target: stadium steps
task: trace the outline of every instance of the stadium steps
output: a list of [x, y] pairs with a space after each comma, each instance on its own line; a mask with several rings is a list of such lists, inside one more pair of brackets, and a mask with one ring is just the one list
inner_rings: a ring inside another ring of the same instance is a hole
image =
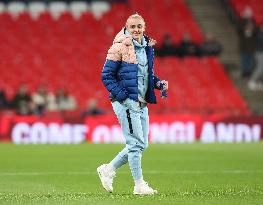
[[250, 109], [253, 113], [258, 115], [263, 114], [263, 96], [262, 92], [257, 92], [249, 90], [247, 86], [247, 79], [242, 79], [240, 76], [240, 69], [239, 67], [240, 63], [238, 47], [238, 38], [235, 29], [228, 16], [227, 13], [220, 0], [187, 0], [188, 6], [192, 11], [194, 16], [202, 29], [204, 33], [207, 32], [213, 32], [216, 38], [223, 44], [224, 48], [223, 52], [221, 56], [221, 61], [226, 65], [227, 71], [230, 77], [239, 90], [241, 95], [246, 101]]
[[227, 13], [222, 5], [221, 0], [187, 0], [188, 5], [192, 12], [199, 25], [202, 29], [204, 33], [208, 32], [212, 32], [217, 39], [223, 44], [223, 51], [220, 57], [222, 62], [226, 65], [239, 65], [238, 45], [238, 41], [236, 31], [228, 17]]
[[228, 69], [228, 74], [229, 76], [238, 88], [240, 93], [240, 94], [247, 103], [252, 113], [256, 115], [263, 115], [263, 96], [262, 91], [252, 91], [248, 89], [247, 85], [248, 79], [240, 78], [240, 72], [237, 66], [234, 66], [233, 70], [232, 68]]

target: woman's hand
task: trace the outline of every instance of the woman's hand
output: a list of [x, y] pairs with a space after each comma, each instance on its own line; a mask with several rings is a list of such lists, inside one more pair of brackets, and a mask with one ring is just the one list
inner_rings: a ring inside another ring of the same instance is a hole
[[161, 82], [163, 85], [163, 90], [168, 90], [168, 81], [164, 80], [161, 81]]

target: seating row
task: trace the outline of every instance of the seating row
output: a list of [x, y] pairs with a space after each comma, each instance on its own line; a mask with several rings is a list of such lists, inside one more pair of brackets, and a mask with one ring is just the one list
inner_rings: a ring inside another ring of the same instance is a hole
[[47, 4], [43, 1], [36, 1], [30, 2], [27, 4], [21, 1], [12, 1], [6, 5], [5, 4], [0, 2], [0, 13], [5, 12], [9, 12], [13, 17], [17, 17], [20, 14], [24, 12], [28, 11], [33, 18], [38, 18], [38, 16], [42, 13], [49, 11], [56, 20], [62, 13], [69, 11], [72, 13], [75, 18], [79, 18], [83, 12], [91, 11], [97, 19], [101, 17], [103, 13], [107, 12], [110, 10], [110, 6], [109, 2], [105, 1], [92, 1], [90, 4], [85, 1], [73, 1], [68, 4], [66, 2], [60, 1], [52, 1], [48, 4]]

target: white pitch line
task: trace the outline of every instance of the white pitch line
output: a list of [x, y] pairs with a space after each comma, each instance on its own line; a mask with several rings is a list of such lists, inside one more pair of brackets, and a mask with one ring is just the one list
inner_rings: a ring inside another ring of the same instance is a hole
[[[214, 171], [194, 170], [182, 170], [180, 171], [144, 171], [145, 174], [252, 174], [263, 173], [263, 170], [224, 170]], [[96, 171], [82, 171], [76, 172], [72, 171], [68, 172], [63, 172], [57, 171], [59, 172], [0, 172], [0, 177], [3, 176], [41, 176], [60, 175], [64, 176], [69, 175], [73, 176], [84, 175], [97, 175]], [[128, 174], [131, 172], [124, 171], [120, 171], [117, 173], [124, 174]]]

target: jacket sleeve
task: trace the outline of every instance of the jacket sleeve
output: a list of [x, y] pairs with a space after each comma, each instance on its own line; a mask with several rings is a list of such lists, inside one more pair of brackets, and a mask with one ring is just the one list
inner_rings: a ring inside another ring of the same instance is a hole
[[128, 93], [124, 86], [117, 80], [117, 72], [121, 64], [121, 55], [117, 47], [113, 45], [109, 50], [108, 53], [107, 58], [102, 71], [101, 78], [101, 79], [103, 83], [107, 89], [116, 99], [116, 100], [121, 102], [128, 98]]

